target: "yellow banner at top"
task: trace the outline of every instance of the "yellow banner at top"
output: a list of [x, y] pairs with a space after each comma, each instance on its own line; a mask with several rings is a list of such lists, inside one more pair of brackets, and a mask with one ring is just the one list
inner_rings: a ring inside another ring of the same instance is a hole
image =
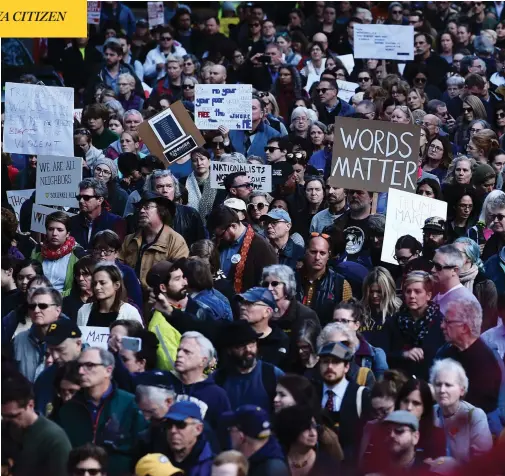
[[87, 0], [22, 0], [17, 2], [10, 0], [0, 0], [0, 37], [29, 38], [53, 38], [57, 37], [70, 38], [87, 36]]

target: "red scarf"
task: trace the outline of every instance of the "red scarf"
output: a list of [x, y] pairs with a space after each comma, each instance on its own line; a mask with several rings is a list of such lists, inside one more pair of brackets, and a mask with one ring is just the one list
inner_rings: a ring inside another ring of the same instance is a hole
[[235, 292], [240, 293], [246, 290], [242, 290], [243, 282], [243, 276], [245, 268], [245, 265], [250, 246], [255, 235], [255, 233], [251, 225], [248, 226], [241, 248], [239, 253], [241, 258], [235, 269], [234, 288]]
[[76, 245], [75, 237], [69, 236], [65, 242], [65, 243], [55, 250], [50, 248], [44, 243], [41, 248], [41, 253], [43, 258], [49, 260], [57, 260], [71, 253]]

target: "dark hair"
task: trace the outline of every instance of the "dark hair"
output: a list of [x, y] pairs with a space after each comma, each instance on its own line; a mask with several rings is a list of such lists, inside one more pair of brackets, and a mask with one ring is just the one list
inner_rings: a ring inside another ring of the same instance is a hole
[[42, 264], [41, 262], [36, 260], [30, 259], [25, 259], [18, 262], [14, 271], [14, 276], [16, 280], [17, 276], [21, 270], [28, 267], [32, 267], [38, 276], [39, 275], [44, 275]]
[[220, 205], [212, 210], [207, 219], [207, 229], [212, 232], [216, 230], [217, 228], [224, 229], [234, 224], [240, 224], [240, 219], [238, 215], [235, 211], [228, 207], [224, 205]]
[[320, 80], [320, 83], [324, 81], [329, 83], [330, 87], [336, 89], [337, 92], [339, 90], [337, 81], [335, 80], [337, 79], [325, 79], [327, 78]]
[[277, 384], [283, 387], [291, 394], [297, 405], [306, 406], [315, 410], [319, 408], [319, 401], [315, 387], [313, 385], [309, 379], [301, 375], [289, 373], [278, 378]]
[[152, 370], [156, 369], [157, 363], [157, 350], [159, 345], [159, 341], [157, 336], [153, 332], [143, 329], [134, 335], [134, 337], [140, 338], [142, 342], [141, 349], [140, 351], [135, 353], [136, 360], [146, 360], [145, 367], [146, 370]]
[[13, 278], [14, 276], [15, 270], [19, 260], [16, 259], [9, 255], [5, 255], [1, 257], [1, 269], [5, 271], [11, 269], [13, 270]]
[[27, 288], [28, 290], [33, 283], [40, 284], [38, 285], [43, 284], [43, 286], [41, 287], [52, 288], [53, 286], [51, 282], [46, 276], [40, 275], [36, 275], [30, 279], [27, 283]]
[[73, 273], [74, 279], [73, 278], [72, 291], [73, 293], [80, 294], [77, 277], [79, 276], [81, 271], [84, 271], [91, 275], [92, 275], [96, 264], [96, 260], [91, 256], [87, 255], [88, 256], [84, 256], [76, 262], [73, 269]]
[[449, 204], [448, 216], [455, 216], [458, 203], [463, 197], [468, 196], [472, 199], [473, 208], [472, 209], [469, 217], [467, 223], [473, 225], [477, 220], [480, 213], [479, 201], [474, 188], [470, 186], [465, 186], [456, 188], [455, 193], [450, 196], [448, 200]]
[[354, 319], [361, 325], [365, 322], [366, 313], [365, 309], [363, 305], [357, 298], [352, 298], [348, 301], [342, 301], [336, 304], [334, 308], [334, 312], [339, 309], [351, 311]]
[[397, 239], [395, 246], [395, 250], [404, 249], [408, 249], [413, 254], [420, 253], [422, 250], [422, 245], [416, 238], [411, 235], [404, 235]]
[[435, 140], [439, 140], [442, 144], [443, 148], [443, 155], [439, 167], [447, 170], [450, 165], [452, 161], [452, 147], [450, 142], [448, 138], [444, 136], [437, 135], [432, 139], [429, 142], [426, 147], [425, 156], [423, 160], [423, 165], [427, 163], [428, 159], [428, 151], [430, 146]]
[[110, 115], [109, 111], [103, 104], [99, 103], [94, 103], [87, 106], [84, 110], [82, 116], [82, 123], [87, 125], [88, 121], [91, 119], [96, 119], [98, 118], [103, 120], [107, 124]]
[[[101, 271], [106, 272], [109, 276], [113, 283], [118, 283], [120, 284], [119, 288], [116, 292], [113, 304], [111, 308], [111, 312], [119, 312], [122, 304], [127, 302], [127, 295], [121, 272], [118, 267], [114, 264], [110, 264], [100, 263], [93, 271], [92, 278], [97, 273]], [[92, 306], [97, 310], [97, 303], [95, 302]]]
[[485, 87], [485, 81], [479, 74], [471, 73], [466, 76], [465, 81], [465, 87], [468, 89], [475, 87], [482, 89]]
[[237, 177], [246, 176], [247, 176], [247, 172], [233, 172], [225, 177], [223, 181], [223, 186], [224, 184], [226, 191], [227, 189], [228, 193], [233, 186], [234, 182]]
[[64, 363], [61, 367], [57, 367], [55, 374], [53, 383], [54, 393], [54, 397], [52, 403], [52, 410], [50, 415], [51, 419], [55, 419], [64, 403], [62, 399], [58, 394], [60, 390], [61, 381], [65, 380], [80, 386], [80, 380], [79, 369], [77, 361], [70, 361]]
[[126, 319], [117, 319], [110, 324], [109, 329], [110, 330], [117, 326], [126, 327], [128, 337], [134, 337], [138, 335], [143, 329], [142, 324], [136, 320]]
[[[505, 155], [505, 151], [503, 149], [499, 148], [494, 148], [496, 149], [491, 149], [488, 156], [488, 163], [491, 164], [493, 163], [498, 155]], [[505, 107], [503, 109], [505, 112]]]
[[210, 160], [211, 160], [211, 156], [210, 154], [205, 148], [201, 147], [198, 147], [192, 151], [190, 155], [192, 159], [195, 154], [199, 154], [204, 156]]
[[420, 426], [433, 426], [434, 416], [434, 412], [433, 408], [435, 403], [431, 390], [427, 382], [426, 381], [414, 378], [410, 378], [403, 386], [399, 392], [396, 401], [396, 409], [399, 409], [401, 401], [410, 395], [413, 391], [418, 390], [420, 393], [423, 406], [423, 413], [420, 419]]
[[134, 171], [139, 170], [141, 164], [141, 160], [137, 154], [130, 152], [122, 153], [118, 156], [117, 161], [117, 165], [119, 170], [123, 176], [127, 176], [131, 175]]
[[104, 53], [108, 49], [112, 51], [118, 55], [119, 56], [124, 56], [123, 50], [121, 45], [119, 43], [112, 41], [110, 41], [105, 44], [103, 49]]
[[217, 25], [220, 25], [220, 20], [217, 15], [210, 15], [212, 16], [208, 16], [205, 20], [205, 22], [206, 22], [211, 19], [215, 19]]
[[118, 235], [113, 231], [108, 229], [97, 232], [95, 236], [91, 239], [91, 248], [93, 249], [97, 247], [101, 244], [114, 249], [116, 252], [121, 248], [122, 242]]
[[98, 462], [101, 467], [104, 471], [107, 469], [108, 463], [108, 455], [105, 449], [101, 447], [91, 443], [87, 443], [82, 446], [72, 449], [69, 454], [67, 468], [69, 474], [73, 474], [77, 464], [87, 459], [92, 459]]
[[297, 405], [285, 408], [284, 408], [274, 416], [274, 425], [276, 437], [281, 445], [287, 453], [292, 445], [296, 442], [300, 434], [311, 427], [314, 419], [318, 420], [320, 412], [308, 406]]
[[431, 187], [434, 193], [434, 198], [438, 200], [444, 199], [443, 198], [443, 197], [440, 184], [436, 179], [428, 177], [426, 177], [418, 181], [416, 189], [416, 194], [417, 192], [421, 186], [425, 184]]
[[34, 400], [34, 393], [32, 383], [24, 376], [20, 373], [7, 375], [7, 378], [2, 378], [1, 404], [5, 404], [11, 402], [16, 402], [19, 407], [25, 408], [31, 400]]
[[148, 168], [152, 173], [152, 171], [157, 169], [162, 170], [166, 169], [165, 165], [163, 164], [159, 158], [154, 155], [147, 155], [141, 161], [139, 169], [146, 168]]
[[217, 247], [214, 242], [208, 239], [202, 239], [192, 244], [190, 248], [190, 257], [195, 256], [208, 261], [212, 275], [215, 275], [219, 271], [220, 267], [220, 255]]
[[376, 398], [388, 398], [393, 399], [395, 402], [398, 394], [397, 386], [391, 381], [387, 380], [376, 381], [371, 390], [370, 397], [371, 399]]
[[67, 214], [61, 211], [57, 211], [48, 215], [45, 222], [46, 232], [50, 222], [56, 222], [60, 223], [64, 225], [67, 232], [71, 231], [70, 230], [71, 222], [70, 218], [72, 218]]
[[195, 291], [210, 290], [213, 288], [213, 280], [209, 262], [200, 257], [191, 257], [186, 260], [183, 271], [188, 283], [188, 287]]

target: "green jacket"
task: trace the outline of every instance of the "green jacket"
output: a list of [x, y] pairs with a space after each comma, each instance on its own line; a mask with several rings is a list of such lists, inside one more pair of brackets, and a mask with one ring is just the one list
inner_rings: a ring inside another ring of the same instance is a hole
[[139, 433], [147, 428], [147, 423], [136, 405], [134, 395], [116, 388], [113, 383], [112, 392], [102, 400], [97, 413], [97, 420], [93, 422], [93, 416], [87, 405], [87, 397], [85, 392], [80, 391], [68, 402], [59, 411], [56, 422], [64, 429], [68, 436], [73, 448], [77, 447], [89, 442], [102, 446], [108, 451], [109, 459], [108, 475], [113, 476], [128, 473], [134, 465], [133, 456], [133, 450], [137, 443]]
[[[72, 251], [66, 273], [63, 291], [61, 293], [64, 298], [69, 295], [71, 291], [74, 277], [73, 272], [74, 266], [79, 259]], [[43, 259], [42, 255], [40, 251], [35, 251], [35, 249], [32, 253], [31, 258], [42, 263]]]

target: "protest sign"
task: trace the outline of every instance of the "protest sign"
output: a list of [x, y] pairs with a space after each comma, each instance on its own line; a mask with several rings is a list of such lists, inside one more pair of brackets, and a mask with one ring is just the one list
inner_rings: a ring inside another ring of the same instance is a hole
[[366, 190], [370, 192], [387, 192], [390, 186], [414, 193], [417, 176], [418, 160], [420, 137], [420, 129], [414, 125], [410, 125], [341, 117], [337, 117], [335, 121], [333, 156], [330, 178], [334, 186], [352, 189]]
[[217, 130], [219, 126], [224, 126], [231, 130], [252, 130], [252, 85], [248, 84], [197, 84], [195, 94], [195, 123], [197, 128], [203, 130]]
[[21, 154], [44, 155], [58, 155], [69, 156], [73, 155], [73, 120], [74, 88], [54, 87], [8, 82], [5, 86], [5, 121], [3, 146], [5, 152]]
[[49, 205], [78, 208], [79, 204], [75, 197], [78, 191], [78, 185], [82, 178], [82, 159], [74, 157], [50, 156], [38, 156], [37, 164], [36, 185], [36, 204]]
[[101, 1], [88, 1], [87, 4], [87, 23], [90, 24], [99, 25], [100, 23], [101, 9]]
[[[9, 203], [12, 207], [19, 223], [20, 220], [20, 215], [21, 207], [25, 200], [29, 199], [35, 190], [36, 189], [24, 189], [26, 190], [7, 191], [7, 198]], [[19, 231], [19, 224], [18, 229]]]
[[108, 349], [108, 342], [110, 334], [110, 331], [108, 327], [86, 326], [78, 326], [82, 333], [82, 342], [87, 344], [92, 347], [99, 347], [104, 349]]
[[73, 117], [75, 121], [76, 120], [80, 123], [82, 123], [82, 115], [83, 109], [81, 108], [79, 109], [74, 109]]
[[347, 71], [349, 75], [353, 72], [355, 64], [353, 54], [349, 54], [345, 55], [336, 56], [343, 64]]
[[395, 244], [400, 237], [406, 235], [411, 235], [423, 243], [423, 234], [422, 230], [425, 220], [430, 217], [440, 217], [446, 220], [447, 214], [447, 203], [442, 201], [392, 188], [390, 188], [388, 194], [388, 200], [385, 229], [381, 260], [393, 264], [399, 264], [393, 257], [395, 253]]
[[360, 86], [356, 83], [341, 80], [337, 80], [338, 88], [338, 97], [343, 100], [350, 103], [352, 96], [356, 95], [356, 89]]
[[149, 28], [153, 28], [156, 26], [164, 24], [164, 6], [162, 1], [155, 2], [147, 2], [148, 12], [148, 18]]
[[272, 192], [272, 165], [243, 164], [241, 163], [232, 163], [212, 161], [211, 164], [210, 174], [211, 188], [220, 189], [224, 189], [223, 181], [226, 176], [235, 172], [246, 172], [253, 185], [253, 191]]
[[197, 147], [203, 146], [205, 140], [181, 102], [178, 101], [165, 110], [139, 125], [139, 134], [146, 145], [152, 154], [157, 156], [167, 165], [189, 153]]
[[354, 58], [377, 59], [387, 59], [401, 61], [414, 60], [414, 27], [410, 25], [390, 25], [368, 24], [354, 24]]
[[35, 232], [46, 233], [46, 219], [48, 215], [57, 211], [62, 211], [70, 216], [74, 216], [74, 213], [69, 213], [63, 210], [59, 210], [55, 208], [45, 206], [34, 203], [32, 211], [31, 226], [31, 231]]

